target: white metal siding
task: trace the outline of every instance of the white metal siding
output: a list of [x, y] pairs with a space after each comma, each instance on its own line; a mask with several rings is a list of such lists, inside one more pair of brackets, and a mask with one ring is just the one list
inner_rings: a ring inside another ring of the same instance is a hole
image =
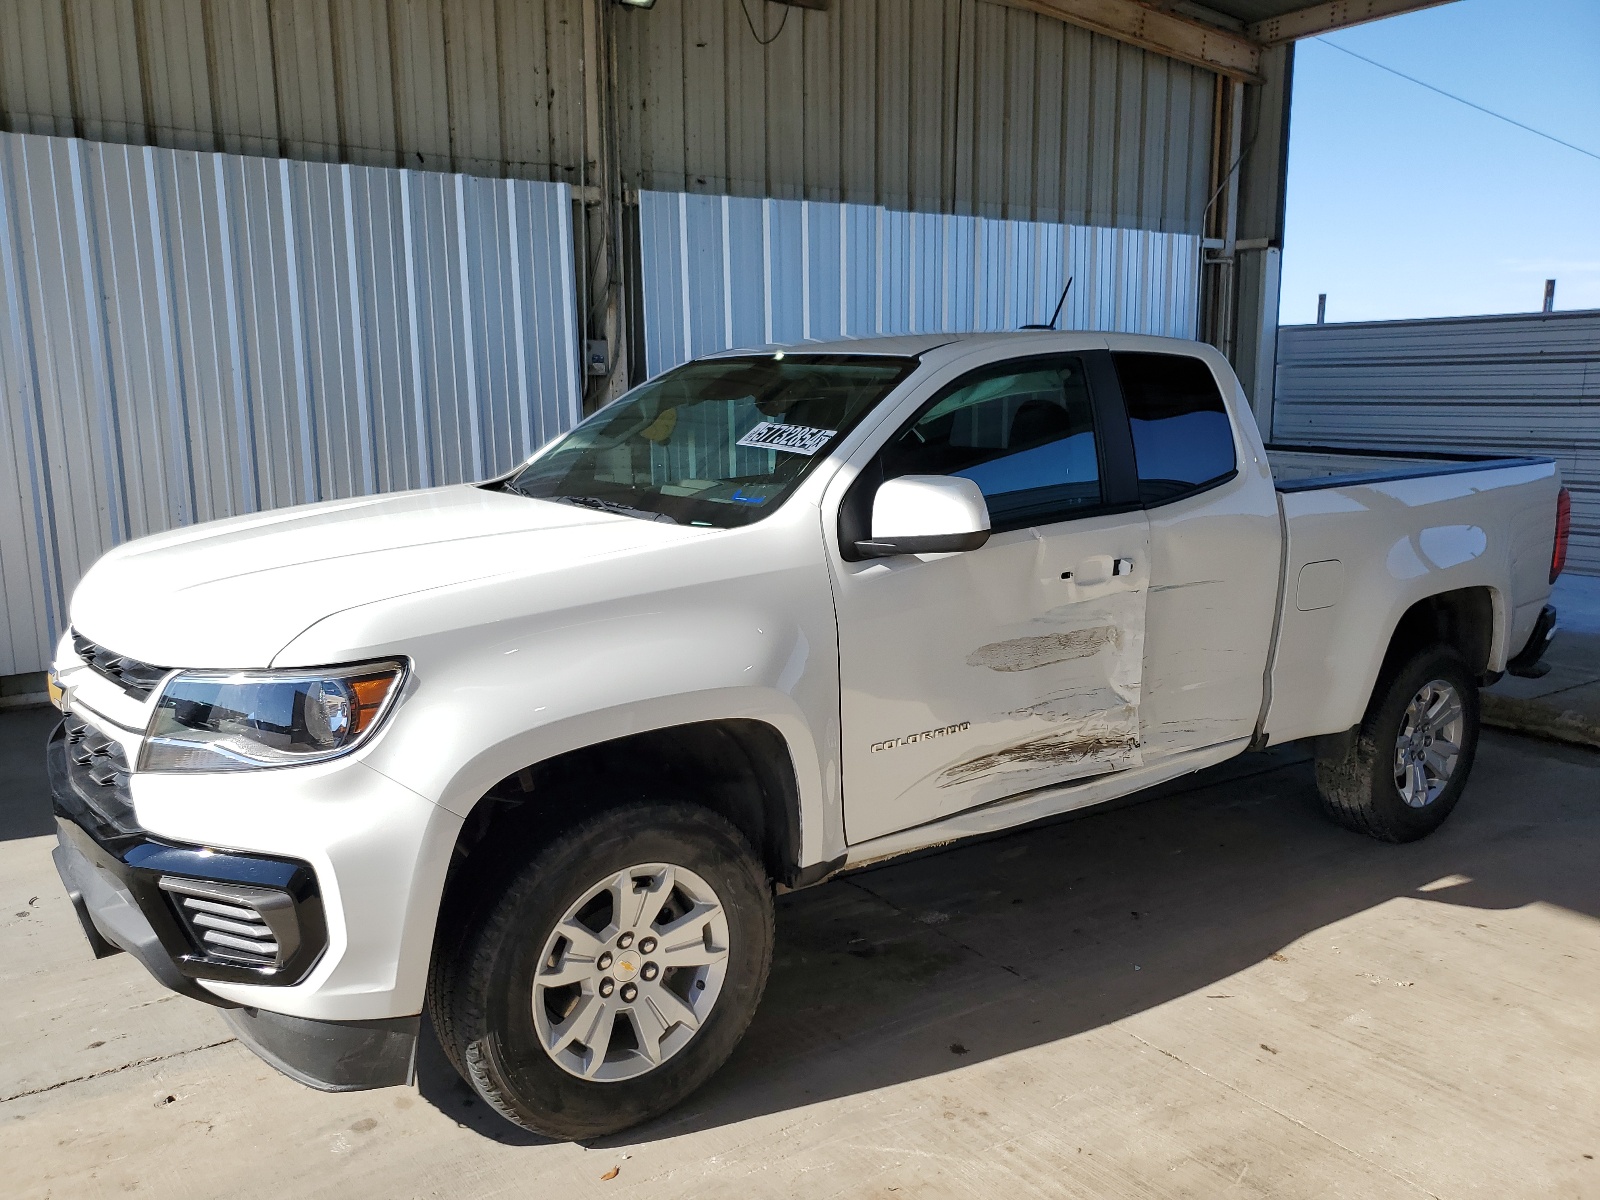
[[1074, 281], [1059, 327], [1193, 337], [1196, 322], [1199, 239], [1189, 235], [893, 211], [876, 206], [647, 192], [640, 194], [640, 233], [646, 369], [652, 375], [700, 354], [742, 346], [900, 333], [1015, 329], [1026, 323], [1048, 323], [1069, 275]]
[[1572, 494], [1574, 520], [1569, 569], [1600, 574], [1600, 311], [1410, 321], [1292, 326], [1279, 330], [1274, 439], [1281, 443], [1549, 456], [1555, 459]]
[[0, 588], [0, 675], [42, 668], [74, 584], [98, 555], [122, 541], [175, 526], [290, 504], [477, 478], [507, 468], [575, 420], [580, 402], [569, 186], [134, 147], [34, 135], [0, 134]]

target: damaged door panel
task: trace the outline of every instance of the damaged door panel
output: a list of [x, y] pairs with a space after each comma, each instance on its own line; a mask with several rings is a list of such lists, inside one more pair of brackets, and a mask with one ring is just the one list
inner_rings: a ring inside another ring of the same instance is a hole
[[1264, 681], [1261, 665], [1267, 659], [1275, 622], [1281, 537], [1277, 504], [1265, 458], [1230, 420], [1222, 389], [1238, 389], [1235, 379], [1215, 373], [1203, 359], [1162, 353], [1118, 351], [1112, 354], [1135, 445], [1140, 497], [1150, 521], [1151, 555], [1142, 721], [1145, 759], [1150, 763], [1252, 735], [1259, 715]]
[[1136, 766], [1141, 762], [1140, 695], [1149, 553], [1147, 521], [1138, 509], [1107, 513], [1107, 459], [1086, 357], [1060, 356], [1048, 360], [1012, 361], [975, 372], [943, 391], [889, 441], [864, 476], [871, 483], [910, 474], [954, 475], [974, 480], [983, 492], [996, 532], [979, 550], [948, 556], [905, 556], [843, 565], [835, 580], [840, 632], [846, 833], [852, 843], [932, 821], [1024, 791]]
[[[910, 557], [873, 563], [840, 581], [841, 659], [847, 831], [852, 841], [896, 831], [1025, 791], [1140, 765], [1140, 683], [1143, 657], [1148, 541], [1143, 513], [1112, 515], [997, 535], [979, 552], [924, 559]], [[1133, 560], [1132, 571], [1088, 586], [1066, 577], [1074, 565], [1103, 552]]]

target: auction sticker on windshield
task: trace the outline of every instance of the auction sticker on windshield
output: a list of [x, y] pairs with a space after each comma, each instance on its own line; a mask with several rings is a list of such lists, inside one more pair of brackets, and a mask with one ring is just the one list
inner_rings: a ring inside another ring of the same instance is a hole
[[833, 438], [837, 431], [771, 422], [763, 422], [738, 439], [737, 446], [776, 450], [810, 456], [815, 454]]

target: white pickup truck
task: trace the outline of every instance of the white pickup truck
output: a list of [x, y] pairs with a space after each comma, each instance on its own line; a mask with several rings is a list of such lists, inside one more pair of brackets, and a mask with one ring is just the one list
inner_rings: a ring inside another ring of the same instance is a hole
[[1336, 820], [1388, 842], [1425, 836], [1446, 818], [1466, 784], [1478, 736], [1478, 688], [1507, 670], [1535, 674], [1555, 624], [1547, 596], [1565, 553], [1567, 498], [1548, 459], [1450, 459], [1265, 448], [1227, 361], [1206, 345], [1139, 336], [1029, 333], [907, 337], [725, 354], [691, 362], [640, 386], [497, 480], [256, 514], [150, 537], [108, 552], [78, 586], [51, 678], [64, 718], [49, 742], [60, 872], [97, 955], [127, 950], [178, 992], [220, 1007], [240, 1038], [290, 1076], [329, 1090], [407, 1082], [424, 1010], [462, 1077], [509, 1120], [546, 1135], [579, 1139], [660, 1114], [704, 1081], [734, 1050], [761, 997], [773, 948], [773, 896], [861, 865], [1099, 804], [1263, 746], [1315, 738], [1317, 784]]

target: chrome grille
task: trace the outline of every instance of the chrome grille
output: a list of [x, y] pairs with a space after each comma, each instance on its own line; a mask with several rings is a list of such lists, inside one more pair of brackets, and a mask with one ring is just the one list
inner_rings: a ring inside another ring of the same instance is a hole
[[115, 682], [127, 693], [141, 699], [147, 698], [169, 672], [169, 668], [157, 666], [108, 650], [73, 630], [72, 639], [75, 652], [79, 658], [99, 674]]
[[171, 895], [180, 918], [199, 952], [208, 959], [276, 970], [295, 952], [300, 941], [291, 899], [286, 892], [246, 885], [163, 876], [159, 886]]

